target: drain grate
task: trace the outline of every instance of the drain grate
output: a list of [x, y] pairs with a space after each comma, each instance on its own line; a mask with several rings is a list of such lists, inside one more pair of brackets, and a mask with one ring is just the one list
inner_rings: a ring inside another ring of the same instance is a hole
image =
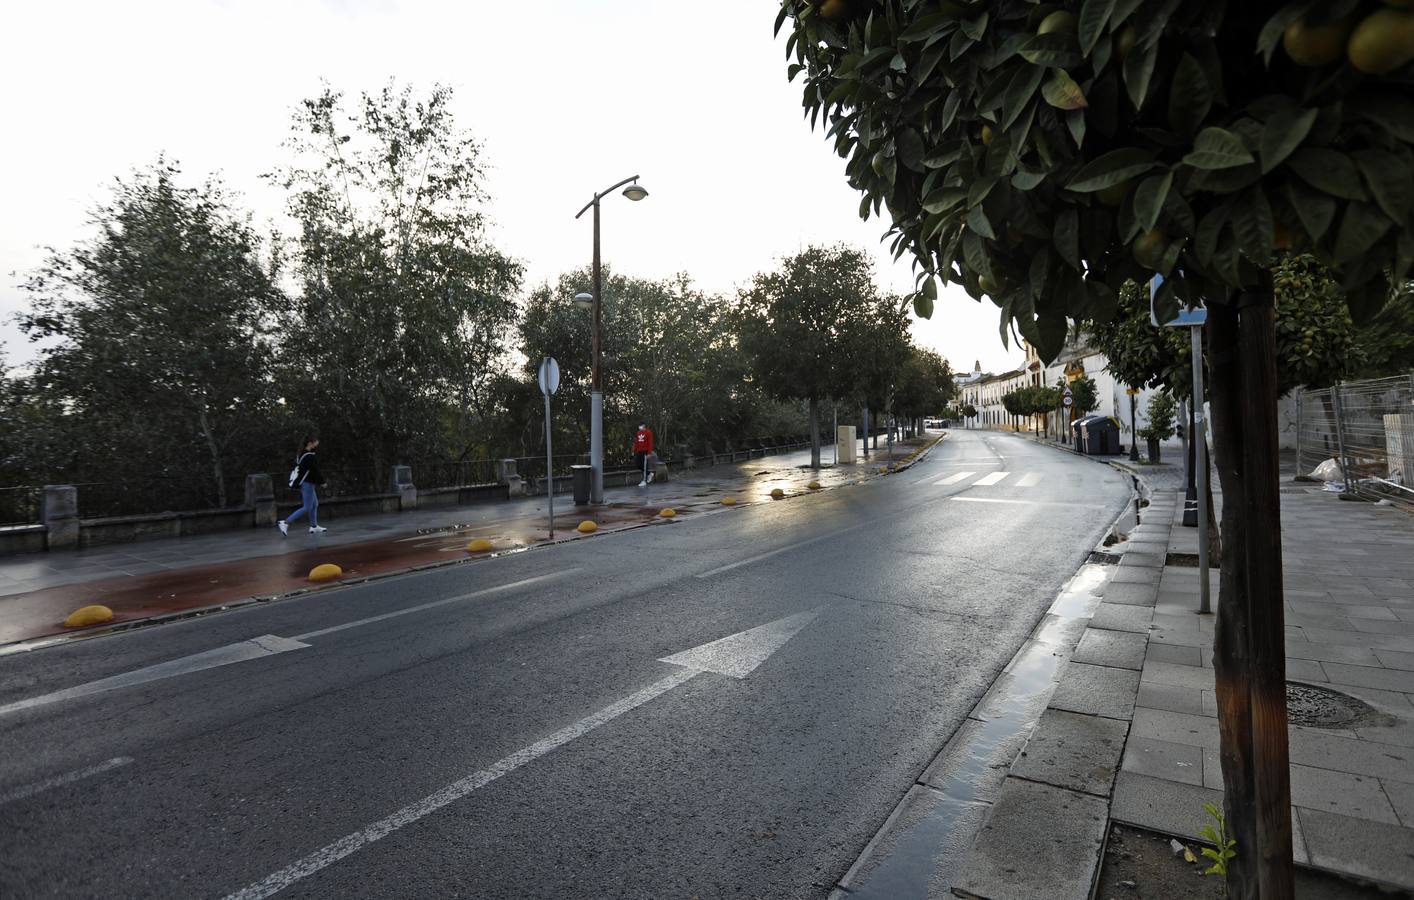
[[1122, 555], [1097, 550], [1090, 553], [1087, 559], [1088, 563], [1103, 565], [1118, 565]]
[[1333, 690], [1303, 683], [1287, 682], [1288, 713], [1290, 724], [1316, 728], [1344, 729], [1359, 725], [1369, 724], [1386, 718], [1383, 714], [1361, 700]]

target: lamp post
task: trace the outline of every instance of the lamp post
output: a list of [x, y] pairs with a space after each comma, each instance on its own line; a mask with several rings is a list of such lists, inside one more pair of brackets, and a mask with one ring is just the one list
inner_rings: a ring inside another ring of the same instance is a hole
[[[600, 250], [600, 200], [611, 192], [626, 185], [623, 194], [632, 201], [639, 201], [648, 195], [647, 190], [637, 183], [639, 175], [621, 181], [594, 195], [592, 200], [576, 214], [576, 220], [589, 209], [593, 208], [593, 237], [592, 292], [588, 304], [592, 309], [591, 433], [590, 462], [592, 471], [591, 478], [590, 503], [603, 504], [603, 438], [602, 423], [603, 397], [601, 355], [602, 308]], [[575, 297], [577, 305], [585, 306], [582, 293]]]

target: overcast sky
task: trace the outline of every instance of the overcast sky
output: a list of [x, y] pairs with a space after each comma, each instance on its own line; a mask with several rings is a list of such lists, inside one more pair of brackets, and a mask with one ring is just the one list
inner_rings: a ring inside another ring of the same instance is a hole
[[[532, 285], [590, 261], [590, 220], [572, 218], [595, 191], [637, 173], [652, 195], [637, 205], [617, 196], [603, 204], [603, 258], [624, 273], [656, 278], [684, 270], [709, 291], [730, 292], [780, 257], [811, 243], [845, 241], [874, 253], [882, 288], [903, 292], [914, 284], [907, 260], [894, 264], [879, 241], [885, 224], [857, 218], [858, 196], [843, 179], [843, 162], [801, 116], [800, 87], [785, 80], [784, 40], [771, 37], [775, 3], [759, 0], [689, 3], [658, 0], [542, 0], [538, 2], [395, 0], [139, 0], [86, 2], [0, 3], [0, 114], [8, 135], [0, 145], [0, 338], [13, 365], [32, 353], [9, 319], [26, 302], [15, 284], [41, 261], [43, 245], [66, 246], [88, 233], [87, 214], [112, 178], [165, 154], [181, 163], [192, 184], [217, 171], [261, 223], [281, 218], [284, 197], [258, 177], [283, 161], [292, 105], [319, 92], [321, 78], [353, 97], [393, 79], [424, 89], [438, 81], [454, 87], [457, 119], [483, 143], [496, 244], [525, 263]], [[997, 308], [949, 287], [930, 322], [914, 323], [916, 341], [940, 350], [956, 368], [1003, 370], [1020, 355], [1000, 346]]]

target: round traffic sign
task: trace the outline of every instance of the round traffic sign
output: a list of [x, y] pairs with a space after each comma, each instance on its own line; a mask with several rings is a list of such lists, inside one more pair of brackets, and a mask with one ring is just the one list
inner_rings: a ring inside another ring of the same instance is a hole
[[1073, 397], [1069, 394], [1064, 395], [1063, 403], [1064, 407], [1069, 408], [1073, 405]]
[[554, 358], [545, 357], [539, 367], [538, 372], [538, 383], [541, 390], [547, 397], [552, 395], [557, 391], [560, 380], [560, 372], [558, 364]]

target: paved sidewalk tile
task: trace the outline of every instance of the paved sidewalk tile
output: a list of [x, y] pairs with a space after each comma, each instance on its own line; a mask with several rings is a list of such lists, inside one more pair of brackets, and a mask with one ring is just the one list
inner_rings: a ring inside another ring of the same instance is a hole
[[1124, 721], [1049, 709], [1042, 716], [1025, 748], [1011, 769], [1011, 775], [1077, 791], [1107, 797], [1118, 769], [1128, 727]]
[[1139, 670], [1144, 665], [1146, 640], [1143, 634], [1093, 628], [1086, 629], [1071, 657], [1074, 662]]
[[1154, 615], [1149, 608], [1105, 603], [1101, 603], [1090, 620], [1090, 627], [1139, 633], [1147, 633]]
[[1211, 821], [1203, 808], [1204, 803], [1222, 804], [1222, 792], [1200, 786], [1147, 776], [1123, 769], [1117, 778], [1111, 809], [1111, 818], [1120, 822], [1196, 840], [1200, 828]]
[[[1107, 819], [1106, 802], [1101, 798], [1015, 778], [1008, 778], [990, 816], [955, 884], [964, 893], [994, 900], [1033, 900], [1041, 896], [1053, 900], [1086, 900], [1098, 865]], [[1047, 822], [1047, 828], [1037, 830], [1037, 821]]]
[[1307, 809], [1299, 809], [1298, 814], [1312, 865], [1354, 875], [1407, 889], [1414, 889], [1414, 846], [1409, 829], [1353, 817]]
[[1135, 736], [1130, 738], [1125, 749], [1122, 767], [1124, 771], [1199, 786], [1203, 785], [1203, 748], [1160, 740], [1152, 738]]
[[1134, 713], [1134, 701], [1139, 681], [1139, 673], [1132, 670], [1070, 662], [1066, 667], [1050, 703], [1051, 708], [1113, 718], [1128, 719]]

